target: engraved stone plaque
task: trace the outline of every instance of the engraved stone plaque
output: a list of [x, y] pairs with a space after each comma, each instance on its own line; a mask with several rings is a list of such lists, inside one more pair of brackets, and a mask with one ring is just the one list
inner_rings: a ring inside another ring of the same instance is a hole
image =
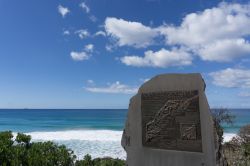
[[181, 124], [180, 127], [181, 139], [184, 140], [196, 140], [197, 136], [196, 138], [196, 125], [194, 124]]
[[159, 149], [174, 150], [185, 151], [198, 152], [202, 152], [201, 128], [200, 125], [199, 97], [197, 90], [192, 90], [190, 91], [170, 91], [162, 92], [146, 93], [142, 93], [141, 98], [142, 132], [142, 143], [144, 147], [149, 147]]

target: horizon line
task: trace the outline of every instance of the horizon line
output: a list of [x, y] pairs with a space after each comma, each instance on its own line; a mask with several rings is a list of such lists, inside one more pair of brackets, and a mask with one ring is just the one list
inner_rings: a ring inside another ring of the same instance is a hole
[[[88, 110], [86, 109], [92, 110], [96, 109], [105, 110], [109, 109], [113, 110], [120, 109], [125, 109], [123, 110], [127, 109], [127, 110], [130, 108], [0, 108], [0, 110], [12, 110], [16, 109], [21, 110], [36, 110], [40, 109], [47, 110], [70, 110], [68, 109], [77, 110]], [[209, 108], [212, 109], [250, 109], [250, 108], [241, 108], [237, 107], [239, 108], [235, 107], [230, 108], [224, 107], [216, 107], [214, 108]]]

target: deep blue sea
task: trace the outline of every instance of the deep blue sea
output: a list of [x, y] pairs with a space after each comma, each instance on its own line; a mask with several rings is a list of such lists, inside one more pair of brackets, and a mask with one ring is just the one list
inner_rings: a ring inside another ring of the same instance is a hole
[[[64, 144], [75, 152], [79, 158], [88, 153], [95, 157], [111, 156], [125, 159], [126, 155], [120, 144], [121, 136], [127, 113], [127, 109], [0, 109], [0, 131], [12, 130], [14, 133], [21, 132], [31, 135], [34, 141], [44, 141], [51, 140], [60, 144]], [[238, 132], [239, 128], [242, 126], [250, 123], [250, 109], [230, 109], [231, 113], [236, 116], [236, 118], [233, 126], [224, 125], [225, 133], [225, 139], [227, 140]]]

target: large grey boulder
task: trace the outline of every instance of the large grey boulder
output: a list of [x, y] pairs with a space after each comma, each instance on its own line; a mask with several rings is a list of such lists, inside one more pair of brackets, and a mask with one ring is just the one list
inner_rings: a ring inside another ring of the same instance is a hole
[[216, 166], [216, 147], [213, 123], [205, 93], [205, 84], [200, 74], [169, 74], [159, 75], [144, 83], [139, 89], [137, 94], [130, 99], [129, 109], [125, 126], [122, 138], [122, 145], [127, 153], [127, 159], [126, 161], [128, 166]]

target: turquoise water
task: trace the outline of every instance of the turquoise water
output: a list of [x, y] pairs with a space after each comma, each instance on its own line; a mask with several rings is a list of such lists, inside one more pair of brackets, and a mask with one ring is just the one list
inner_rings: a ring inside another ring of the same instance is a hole
[[10, 110], [0, 109], [0, 131], [11, 130], [15, 134], [18, 132], [23, 132], [32, 136], [32, 141], [46, 141], [50, 140], [60, 144], [65, 144], [68, 148], [72, 149], [79, 158], [81, 158], [86, 154], [91, 154], [92, 157], [99, 157], [108, 156], [125, 159], [126, 155], [122, 147], [120, 142], [127, 112], [127, 109], [83, 109], [79, 110], [71, 109], [60, 109], [55, 110], [47, 109], [12, 109]]
[[[74, 130], [83, 129], [98, 130], [102, 129], [111, 130], [116, 130], [121, 131], [123, 128], [126, 119], [127, 109], [0, 109], [0, 131], [11, 130], [17, 132], [23, 132], [46, 131], [51, 131]], [[250, 109], [230, 109], [231, 114], [236, 116], [233, 126], [223, 125], [226, 133], [237, 133], [240, 127], [250, 123]]]
[[[120, 144], [120, 140], [122, 135], [123, 126], [124, 126], [127, 113], [127, 109], [55, 109], [4, 109], [0, 109], [0, 131], [10, 130], [15, 133], [19, 132], [23, 132], [32, 136], [33, 141], [44, 141], [51, 140], [59, 144], [64, 144], [75, 152], [79, 158], [83, 157], [87, 153], [92, 155], [94, 157], [99, 157], [108, 156], [126, 159], [126, 155]], [[236, 116], [236, 118], [233, 126], [223, 125], [226, 135], [225, 134], [226, 140], [233, 136], [232, 133], [237, 133], [240, 127], [250, 123], [250, 109], [230, 109], [231, 113]]]
[[53, 131], [86, 129], [93, 129], [122, 130], [123, 128], [127, 111], [126, 109], [52, 109], [12, 109], [8, 110], [0, 109], [0, 131], [6, 130], [10, 130], [18, 132], [46, 131]]
[[223, 126], [225, 134], [226, 133], [237, 133], [241, 127], [247, 124], [250, 124], [250, 109], [230, 109], [230, 113], [235, 116], [234, 122], [232, 126], [230, 125], [224, 124]]

